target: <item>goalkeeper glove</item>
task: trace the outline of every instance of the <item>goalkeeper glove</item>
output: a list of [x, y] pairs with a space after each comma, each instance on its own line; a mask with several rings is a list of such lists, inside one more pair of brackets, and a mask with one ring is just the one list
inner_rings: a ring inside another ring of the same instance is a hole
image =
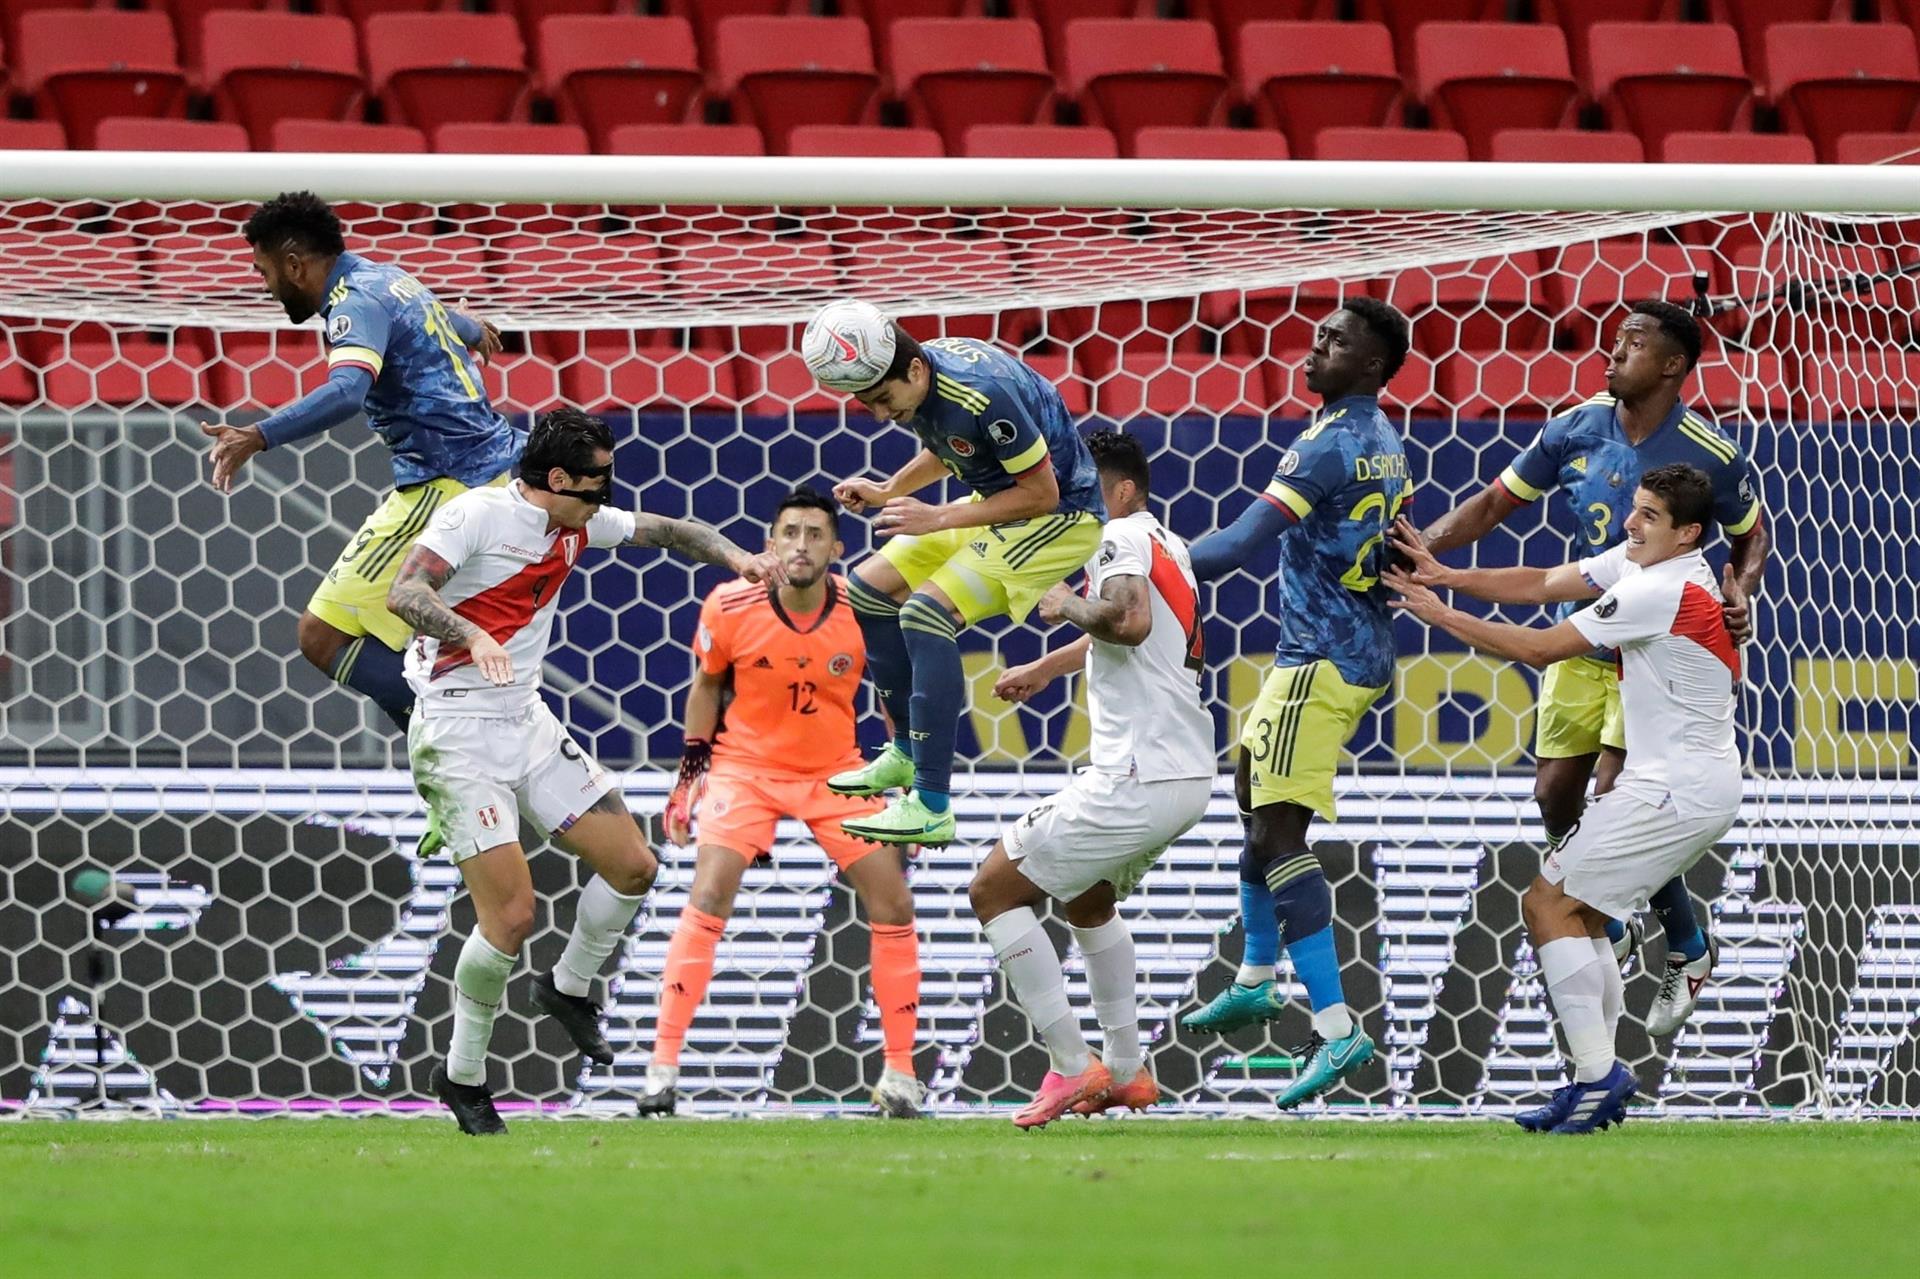
[[663, 827], [668, 840], [677, 846], [685, 847], [691, 842], [693, 815], [705, 788], [712, 750], [711, 741], [701, 738], [686, 740], [676, 785], [670, 796], [663, 814]]

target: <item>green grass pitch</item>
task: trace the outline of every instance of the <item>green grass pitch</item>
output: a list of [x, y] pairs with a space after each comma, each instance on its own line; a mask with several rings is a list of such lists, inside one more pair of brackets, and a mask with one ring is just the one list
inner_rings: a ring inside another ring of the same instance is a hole
[[1920, 1125], [1635, 1122], [1584, 1140], [1528, 1136], [1505, 1123], [1067, 1122], [1027, 1135], [1000, 1121], [517, 1122], [506, 1140], [467, 1140], [442, 1120], [330, 1120], [0, 1124], [0, 1273], [9, 1276], [460, 1276], [464, 1279], [701, 1276], [941, 1276], [1129, 1279], [1133, 1276], [1561, 1275], [1654, 1272], [1700, 1275], [1909, 1275], [1920, 1252]]

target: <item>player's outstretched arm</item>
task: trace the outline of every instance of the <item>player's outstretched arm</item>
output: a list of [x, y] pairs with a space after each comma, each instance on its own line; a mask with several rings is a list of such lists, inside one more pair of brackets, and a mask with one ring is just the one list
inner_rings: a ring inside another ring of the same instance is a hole
[[237, 427], [200, 422], [202, 433], [214, 441], [210, 455], [211, 485], [221, 492], [230, 492], [233, 479], [253, 454], [310, 437], [346, 421], [361, 411], [374, 379], [365, 368], [344, 363], [333, 368], [326, 383], [286, 408], [253, 425]]
[[1427, 587], [1456, 590], [1487, 602], [1519, 604], [1545, 604], [1593, 598], [1600, 594], [1572, 563], [1548, 569], [1521, 566], [1491, 569], [1454, 569], [1440, 563], [1413, 523], [1401, 515], [1389, 531], [1391, 546], [1405, 559], [1399, 568], [1413, 582]]
[[1438, 553], [1476, 542], [1524, 504], [1499, 484], [1489, 484], [1471, 499], [1431, 523], [1420, 535], [1430, 551]]
[[872, 506], [883, 506], [893, 498], [907, 496], [944, 477], [948, 471], [937, 455], [924, 447], [918, 454], [885, 481], [857, 478], [842, 481], [834, 486], [834, 496], [849, 511], [857, 514]]
[[414, 628], [415, 633], [466, 649], [483, 675], [496, 686], [510, 684], [513, 677], [511, 660], [503, 647], [482, 628], [451, 610], [439, 593], [455, 571], [444, 558], [425, 547], [413, 547], [398, 572], [387, 601], [389, 610]]
[[493, 357], [501, 352], [504, 344], [500, 330], [491, 322], [473, 315], [468, 311], [466, 299], [462, 300], [449, 309], [449, 316], [457, 336], [484, 364], [489, 363]]
[[1012, 703], [1024, 703], [1057, 678], [1084, 669], [1087, 654], [1092, 642], [1091, 636], [1082, 635], [1067, 645], [1051, 650], [1033, 662], [1008, 668], [998, 679], [992, 691], [995, 698]]
[[1056, 584], [1039, 602], [1037, 609], [1042, 619], [1051, 624], [1065, 622], [1078, 626], [1090, 636], [1109, 643], [1130, 647], [1137, 646], [1147, 638], [1153, 622], [1147, 579], [1133, 574], [1116, 574], [1103, 581], [1098, 599], [1084, 598], [1064, 584]]
[[1202, 582], [1215, 580], [1240, 567], [1248, 561], [1256, 549], [1269, 545], [1287, 528], [1297, 523], [1297, 519], [1284, 507], [1262, 496], [1249, 503], [1234, 524], [1202, 537], [1190, 546], [1191, 564], [1196, 580]]
[[712, 527], [698, 521], [673, 519], [635, 510], [635, 530], [627, 545], [655, 547], [676, 551], [698, 561], [727, 568], [749, 581], [776, 586], [785, 585], [786, 571], [776, 556], [769, 553], [750, 554]]
[[875, 532], [884, 535], [919, 535], [946, 530], [989, 526], [1042, 517], [1059, 509], [1059, 487], [1049, 458], [1044, 459], [1016, 477], [1012, 487], [978, 500], [963, 500], [933, 505], [912, 497], [898, 496], [888, 500], [874, 524]]
[[1474, 617], [1442, 603], [1429, 587], [1417, 581], [1403, 568], [1392, 568], [1382, 575], [1381, 582], [1400, 596], [1388, 605], [1448, 632], [1474, 649], [1541, 668], [1590, 651], [1594, 645], [1569, 621], [1562, 621], [1549, 628], [1534, 628]]
[[692, 836], [692, 819], [703, 791], [711, 760], [713, 738], [718, 726], [722, 697], [728, 677], [726, 673], [713, 674], [696, 664], [685, 705], [682, 760], [674, 788], [663, 812], [663, 827], [668, 840], [677, 846], [686, 847]]

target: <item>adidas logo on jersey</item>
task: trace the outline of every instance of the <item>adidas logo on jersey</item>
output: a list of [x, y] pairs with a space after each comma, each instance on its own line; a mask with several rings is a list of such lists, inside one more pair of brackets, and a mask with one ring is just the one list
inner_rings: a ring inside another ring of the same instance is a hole
[[757, 658], [753, 664], [753, 669], [772, 669], [772, 662], [764, 655]]

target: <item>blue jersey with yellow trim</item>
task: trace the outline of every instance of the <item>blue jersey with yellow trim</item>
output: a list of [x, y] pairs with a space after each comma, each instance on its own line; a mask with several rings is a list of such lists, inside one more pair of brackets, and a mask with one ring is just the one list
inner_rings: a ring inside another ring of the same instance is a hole
[[526, 439], [491, 406], [477, 368], [445, 309], [422, 284], [397, 267], [375, 263], [350, 252], [341, 254], [329, 276], [322, 310], [329, 367], [350, 363], [365, 368], [374, 379], [364, 405], [370, 427], [390, 448], [395, 486], [402, 488], [444, 476], [474, 488], [511, 469]]
[[1095, 464], [1084, 440], [1075, 429], [1056, 388], [1028, 365], [988, 344], [973, 339], [945, 338], [923, 343], [931, 380], [928, 394], [908, 425], [957, 479], [985, 498], [1014, 486], [1015, 477], [1050, 458], [1059, 489], [1059, 512], [1087, 512], [1104, 522], [1106, 515]]
[[1412, 486], [1404, 445], [1372, 396], [1352, 396], [1330, 404], [1281, 457], [1274, 478], [1261, 496], [1296, 520], [1280, 537], [1280, 571], [1276, 587], [1277, 665], [1294, 666], [1324, 659], [1333, 663], [1348, 683], [1361, 688], [1384, 687], [1392, 681], [1395, 650], [1386, 589], [1378, 583], [1384, 557], [1384, 532], [1411, 496]]

